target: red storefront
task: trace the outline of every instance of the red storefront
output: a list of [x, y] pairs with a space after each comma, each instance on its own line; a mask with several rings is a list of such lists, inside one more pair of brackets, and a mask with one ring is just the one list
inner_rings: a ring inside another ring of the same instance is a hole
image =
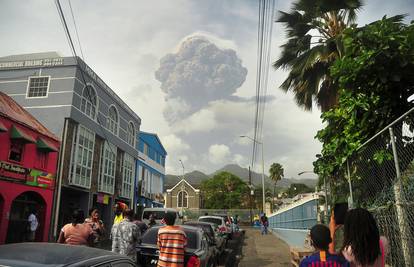
[[47, 241], [51, 217], [59, 144], [59, 140], [29, 113], [8, 96], [0, 92], [0, 244], [25, 241], [27, 234], [27, 220], [31, 210], [35, 209], [38, 214], [39, 227], [36, 233], [36, 241]]

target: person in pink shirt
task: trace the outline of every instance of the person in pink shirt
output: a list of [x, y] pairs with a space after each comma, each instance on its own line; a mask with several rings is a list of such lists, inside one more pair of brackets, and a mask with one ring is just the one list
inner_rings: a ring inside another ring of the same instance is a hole
[[93, 244], [94, 237], [92, 228], [88, 224], [84, 223], [85, 217], [84, 219], [84, 214], [82, 210], [75, 210], [72, 214], [72, 219], [71, 223], [67, 224], [63, 227], [61, 231], [58, 239], [58, 243], [62, 243], [72, 245], [81, 245], [92, 246]]
[[349, 263], [351, 267], [381, 267], [385, 266], [385, 262], [388, 251], [388, 242], [386, 238], [382, 236], [380, 237], [378, 226], [372, 214], [368, 210], [360, 208], [349, 210], [346, 216], [344, 226], [344, 242], [342, 250], [342, 254]]

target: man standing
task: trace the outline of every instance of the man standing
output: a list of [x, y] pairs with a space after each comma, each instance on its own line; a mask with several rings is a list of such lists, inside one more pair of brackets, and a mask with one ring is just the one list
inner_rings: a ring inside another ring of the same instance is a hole
[[268, 219], [265, 213], [264, 213], [262, 217], [261, 216], [262, 231], [262, 235], [265, 234], [267, 235], [268, 231], [268, 229], [267, 229], [269, 224], [268, 221]]
[[171, 213], [167, 212], [165, 215], [164, 220], [167, 225], [159, 229], [158, 234], [158, 242], [159, 252], [158, 267], [184, 267], [184, 260], [185, 248], [187, 244], [187, 238], [185, 233], [180, 226], [175, 226], [176, 213]]
[[124, 255], [131, 257], [136, 262], [136, 246], [138, 242], [140, 235], [140, 231], [137, 225], [132, 222], [133, 218], [133, 210], [128, 209], [123, 212], [124, 219], [118, 224], [114, 224], [111, 231], [112, 243], [112, 252], [118, 253]]
[[36, 234], [36, 230], [37, 230], [39, 225], [37, 217], [37, 211], [33, 209], [30, 214], [28, 218], [28, 235], [27, 240], [30, 242], [34, 242], [35, 240]]

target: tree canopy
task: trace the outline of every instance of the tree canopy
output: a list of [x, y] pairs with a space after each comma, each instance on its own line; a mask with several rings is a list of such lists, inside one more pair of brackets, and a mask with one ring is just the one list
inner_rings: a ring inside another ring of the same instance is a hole
[[277, 163], [272, 163], [271, 167], [270, 165], [269, 174], [270, 174], [269, 177], [275, 184], [284, 177], [284, 170], [281, 164]]
[[274, 64], [274, 67], [289, 70], [289, 74], [286, 80], [282, 83], [281, 88], [285, 91], [291, 91], [295, 94], [295, 99], [298, 105], [308, 110], [312, 109], [314, 99], [324, 112], [337, 104], [337, 85], [330, 75], [329, 68], [337, 58], [341, 57], [343, 53], [343, 49], [341, 36], [344, 30], [355, 22], [356, 17], [356, 13], [362, 5], [362, 0], [315, 0], [311, 1], [307, 0], [298, 0], [292, 4], [292, 10], [288, 12], [279, 11], [279, 17], [277, 21], [285, 24], [288, 40], [281, 46], [282, 50], [280, 57]]
[[[360, 28], [354, 27], [345, 30], [343, 34], [344, 54], [342, 58], [338, 58], [330, 70], [331, 76], [338, 82], [339, 94], [339, 103], [337, 107], [326, 112], [321, 115], [326, 127], [318, 132], [316, 136], [323, 145], [322, 152], [314, 163], [314, 171], [322, 177], [343, 177], [346, 159], [352, 155], [358, 147], [379, 131], [409, 110], [413, 106], [406, 99], [414, 93], [414, 23], [406, 24], [402, 23], [403, 16], [397, 16], [390, 18], [385, 18]], [[374, 160], [384, 160], [384, 155], [372, 154]], [[413, 132], [413, 123], [409, 123], [409, 128]]]
[[239, 177], [228, 172], [220, 172], [210, 179], [203, 181], [201, 186], [204, 198], [204, 204], [205, 208], [210, 209], [234, 209], [247, 208], [249, 189], [248, 185], [242, 180]]

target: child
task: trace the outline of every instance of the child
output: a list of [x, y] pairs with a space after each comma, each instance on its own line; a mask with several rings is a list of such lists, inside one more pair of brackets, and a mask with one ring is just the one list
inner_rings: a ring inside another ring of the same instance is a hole
[[303, 259], [300, 264], [300, 267], [312, 267], [316, 266], [323, 267], [333, 266], [340, 267], [348, 267], [349, 263], [343, 258], [337, 255], [330, 254], [328, 251], [329, 247], [329, 243], [332, 241], [329, 228], [326, 225], [319, 224], [312, 227], [310, 233], [311, 240], [312, 244], [316, 251], [317, 252]]

